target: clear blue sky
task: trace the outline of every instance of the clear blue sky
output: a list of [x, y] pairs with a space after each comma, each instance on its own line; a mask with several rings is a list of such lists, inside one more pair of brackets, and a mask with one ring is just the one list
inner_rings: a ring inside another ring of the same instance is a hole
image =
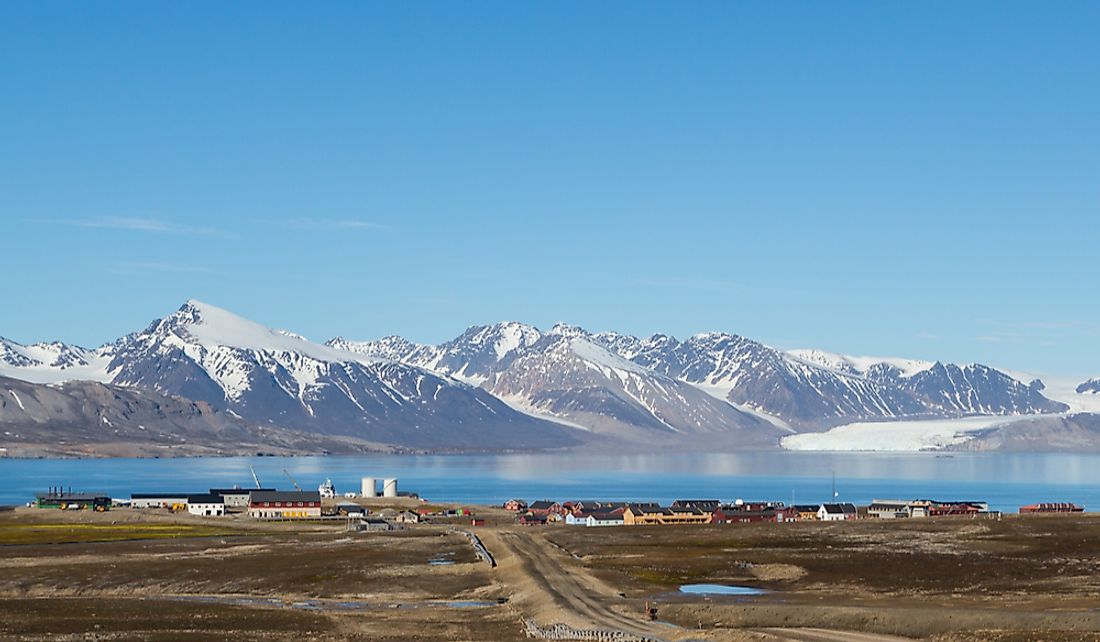
[[969, 361], [1077, 375], [1100, 375], [1100, 308], [1096, 222], [1100, 195], [1100, 4], [1075, 2], [761, 3], [213, 3], [5, 3], [0, 9], [0, 253], [0, 334], [24, 342], [58, 338], [92, 346], [134, 330], [194, 297], [322, 341], [336, 334], [367, 339], [394, 333], [433, 343], [453, 336], [470, 324], [515, 319], [546, 327], [559, 320], [640, 334], [728, 330], [781, 346]]

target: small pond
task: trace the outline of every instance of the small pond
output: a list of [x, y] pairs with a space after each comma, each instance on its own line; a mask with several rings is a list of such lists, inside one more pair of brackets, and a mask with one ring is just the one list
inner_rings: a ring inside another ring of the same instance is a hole
[[700, 583], [698, 584], [685, 584], [680, 586], [680, 592], [686, 594], [708, 596], [718, 595], [729, 596], [750, 596], [766, 594], [768, 591], [759, 588], [742, 586]]

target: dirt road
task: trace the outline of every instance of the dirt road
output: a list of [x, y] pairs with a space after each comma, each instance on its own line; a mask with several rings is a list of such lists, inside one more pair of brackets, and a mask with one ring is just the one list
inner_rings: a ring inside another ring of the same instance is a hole
[[[799, 642], [904, 642], [904, 638], [872, 634], [821, 629], [772, 629], [753, 631], [727, 629], [711, 630], [690, 630], [644, 619], [644, 606], [625, 600], [616, 590], [597, 579], [583, 566], [539, 535], [522, 531], [501, 530], [482, 536], [500, 563], [499, 579], [516, 593], [513, 603], [526, 617], [536, 619], [542, 626], [562, 622], [578, 628], [612, 629], [660, 640], [765, 640]], [[630, 609], [638, 611], [636, 617], [629, 614]]]
[[[507, 550], [504, 564], [514, 564], [542, 595], [541, 600], [549, 599], [557, 608], [549, 612], [559, 611], [562, 617], [559, 621], [570, 621], [573, 626], [621, 630], [642, 636], [657, 637], [661, 632], [656, 625], [641, 619], [642, 613], [635, 619], [610, 607], [612, 600], [620, 598], [577, 565], [567, 564], [562, 553], [552, 548], [546, 541], [524, 532], [499, 531], [493, 539]], [[533, 596], [536, 603], [541, 598]]]

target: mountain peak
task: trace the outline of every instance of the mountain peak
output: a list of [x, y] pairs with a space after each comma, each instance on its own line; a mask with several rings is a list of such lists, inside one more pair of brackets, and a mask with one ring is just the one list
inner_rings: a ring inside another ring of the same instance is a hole
[[184, 342], [203, 346], [208, 348], [223, 347], [247, 350], [282, 352], [295, 352], [322, 361], [350, 361], [350, 355], [340, 350], [314, 343], [299, 335], [289, 332], [274, 330], [224, 309], [195, 299], [188, 299], [176, 312], [153, 324], [148, 332], [160, 336], [174, 335]]

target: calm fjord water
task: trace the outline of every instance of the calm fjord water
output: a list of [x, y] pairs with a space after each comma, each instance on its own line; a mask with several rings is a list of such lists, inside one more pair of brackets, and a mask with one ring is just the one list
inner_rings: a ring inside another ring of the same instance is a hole
[[672, 501], [677, 498], [764, 499], [802, 503], [828, 501], [835, 473], [839, 501], [865, 503], [874, 498], [919, 498], [987, 500], [994, 509], [1015, 512], [1020, 505], [1041, 501], [1069, 501], [1085, 505], [1087, 510], [1100, 510], [1100, 455], [963, 453], [947, 456], [928, 453], [777, 453], [713, 454], [540, 454], [253, 458], [42, 460], [0, 459], [0, 504], [22, 504], [49, 486], [63, 485], [74, 490], [103, 491], [114, 497], [129, 497], [130, 492], [200, 492], [212, 487], [254, 486], [248, 466], [252, 465], [266, 487], [291, 488], [284, 467], [304, 489], [314, 489], [326, 478], [332, 478], [339, 492], [358, 491], [361, 477], [397, 477], [402, 491], [415, 491], [426, 499], [477, 504], [497, 504], [511, 497], [534, 498]]

